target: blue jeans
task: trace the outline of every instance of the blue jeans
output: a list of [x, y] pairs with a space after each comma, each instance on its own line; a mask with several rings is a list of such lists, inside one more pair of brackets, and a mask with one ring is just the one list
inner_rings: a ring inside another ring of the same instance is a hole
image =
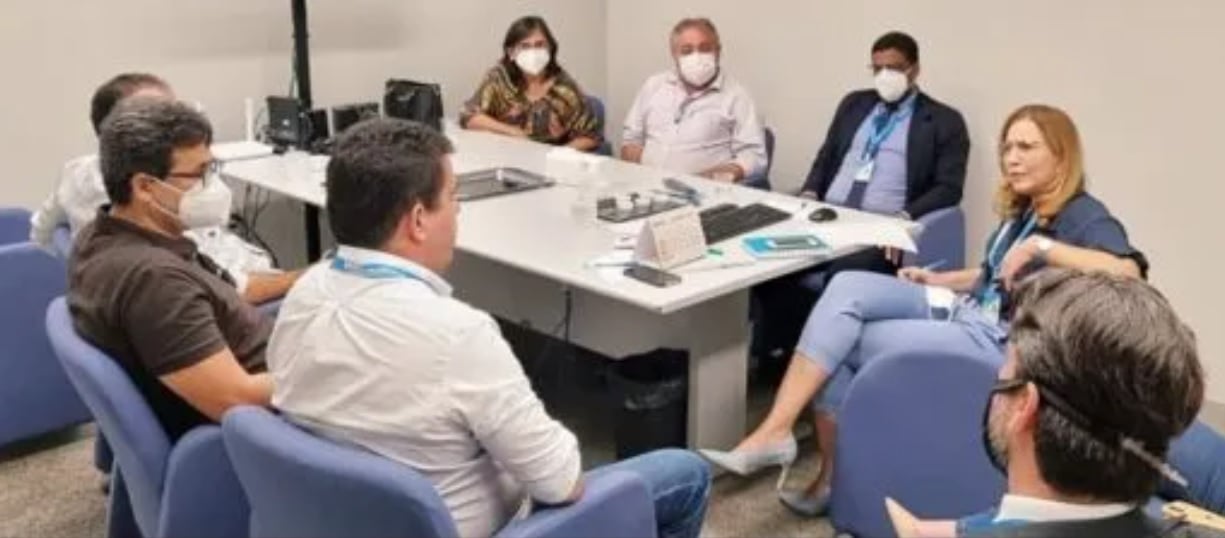
[[654, 451], [594, 469], [587, 474], [591, 477], [613, 470], [629, 472], [639, 476], [647, 485], [653, 499], [659, 538], [697, 538], [701, 530], [707, 505], [711, 478], [708, 464], [693, 452], [679, 449], [664, 449]]
[[924, 286], [904, 281], [892, 276], [863, 272], [844, 272], [835, 276], [808, 317], [797, 351], [823, 368], [829, 376], [815, 403], [820, 411], [834, 412], [840, 407], [854, 375], [866, 362], [893, 348], [923, 346], [928, 339], [943, 348], [950, 341], [962, 342], [1003, 362], [1002, 348], [998, 340], [999, 328], [966, 312], [967, 317], [956, 316], [951, 320], [933, 319]]

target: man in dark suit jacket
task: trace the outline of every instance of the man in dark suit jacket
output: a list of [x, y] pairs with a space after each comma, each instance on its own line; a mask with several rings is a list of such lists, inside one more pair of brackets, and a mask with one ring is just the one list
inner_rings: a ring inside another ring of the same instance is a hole
[[1007, 490], [996, 509], [958, 521], [957, 536], [1028, 537], [1223, 536], [1209, 529], [1178, 522], [1153, 520], [1142, 511], [1163, 478], [1177, 482], [1185, 479], [1165, 461], [1172, 439], [1181, 434], [1197, 417], [1204, 395], [1204, 378], [1194, 336], [1160, 293], [1141, 280], [1098, 273], [1048, 270], [1037, 274], [1013, 294], [1017, 304], [1011, 325], [1007, 359], [984, 409], [983, 443], [990, 461], [1007, 475]]
[[[970, 143], [966, 126], [961, 113], [915, 88], [914, 104], [905, 151], [905, 204], [897, 213], [914, 220], [936, 210], [958, 205], [962, 197]], [[800, 194], [825, 201], [843, 162], [847, 157], [856, 133], [874, 109], [885, 104], [876, 90], [866, 89], [849, 93], [839, 105], [824, 142], [817, 155]]]
[[[841, 101], [800, 195], [838, 205], [915, 219], [936, 210], [958, 205], [962, 197], [969, 147], [967, 128], [960, 113], [919, 90], [914, 83], [920, 71], [918, 44], [911, 36], [894, 31], [881, 36], [872, 46], [871, 57], [875, 88], [852, 92]], [[788, 351], [794, 345], [807, 314], [817, 300], [822, 284], [841, 270], [865, 270], [892, 274], [898, 270], [900, 254], [873, 248], [802, 273], [768, 282], [754, 290], [752, 317], [755, 322], [754, 355]]]

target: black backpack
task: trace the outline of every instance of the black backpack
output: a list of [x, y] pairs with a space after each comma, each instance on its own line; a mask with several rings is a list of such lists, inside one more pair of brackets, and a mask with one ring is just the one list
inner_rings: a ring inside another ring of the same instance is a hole
[[443, 106], [440, 85], [399, 79], [390, 79], [386, 82], [384, 97], [384, 111], [386, 116], [421, 122], [441, 131], [441, 121], [443, 114]]

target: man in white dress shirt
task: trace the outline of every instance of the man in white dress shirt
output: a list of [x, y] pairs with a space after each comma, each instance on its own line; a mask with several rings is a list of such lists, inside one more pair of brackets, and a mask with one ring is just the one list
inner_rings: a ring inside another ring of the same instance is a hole
[[679, 173], [695, 174], [722, 181], [737, 181], [762, 175], [768, 165], [762, 121], [748, 91], [720, 68], [721, 43], [716, 29], [708, 18], [683, 19], [672, 30], [670, 42], [675, 68], [648, 78], [639, 92], [625, 120], [621, 158], [628, 161], [662, 168]]
[[[327, 169], [327, 216], [338, 247], [335, 257], [311, 267], [290, 292], [281, 309], [267, 355], [274, 386], [272, 404], [295, 421], [324, 436], [354, 443], [415, 469], [431, 481], [451, 513], [462, 536], [490, 536], [510, 520], [526, 497], [545, 504], [572, 503], [582, 495], [582, 469], [576, 436], [548, 415], [492, 317], [452, 297], [452, 288], [442, 277], [453, 258], [459, 208], [448, 139], [420, 123], [378, 118], [351, 127], [337, 141]], [[663, 450], [610, 465], [640, 475], [652, 492], [660, 537], [694, 538], [701, 528], [709, 484], [709, 469], [695, 454], [680, 450]]]
[[[110, 203], [103, 181], [97, 153], [74, 158], [65, 164], [58, 183], [31, 219], [31, 241], [52, 250], [55, 230], [62, 225], [67, 225], [73, 238], [98, 215], [99, 207]], [[188, 229], [183, 234], [196, 243], [201, 251], [219, 264], [229, 274], [240, 294], [251, 303], [256, 304], [279, 298], [290, 288], [298, 272], [282, 273], [274, 269], [269, 255], [260, 248], [250, 244], [223, 227]], [[99, 86], [91, 99], [90, 118], [96, 135], [103, 121], [120, 101], [135, 96], [175, 100], [174, 92], [164, 80], [149, 73], [121, 73]], [[223, 181], [213, 187], [229, 191]]]

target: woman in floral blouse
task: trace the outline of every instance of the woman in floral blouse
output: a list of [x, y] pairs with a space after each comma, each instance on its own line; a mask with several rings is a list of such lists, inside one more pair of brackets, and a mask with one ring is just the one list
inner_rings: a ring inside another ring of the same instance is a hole
[[597, 148], [601, 142], [601, 127], [577, 83], [561, 68], [556, 59], [558, 45], [544, 20], [535, 16], [521, 17], [511, 25], [504, 40], [503, 58], [487, 74], [472, 98], [466, 103], [460, 116], [460, 125], [468, 129], [481, 130], [589, 151]]

